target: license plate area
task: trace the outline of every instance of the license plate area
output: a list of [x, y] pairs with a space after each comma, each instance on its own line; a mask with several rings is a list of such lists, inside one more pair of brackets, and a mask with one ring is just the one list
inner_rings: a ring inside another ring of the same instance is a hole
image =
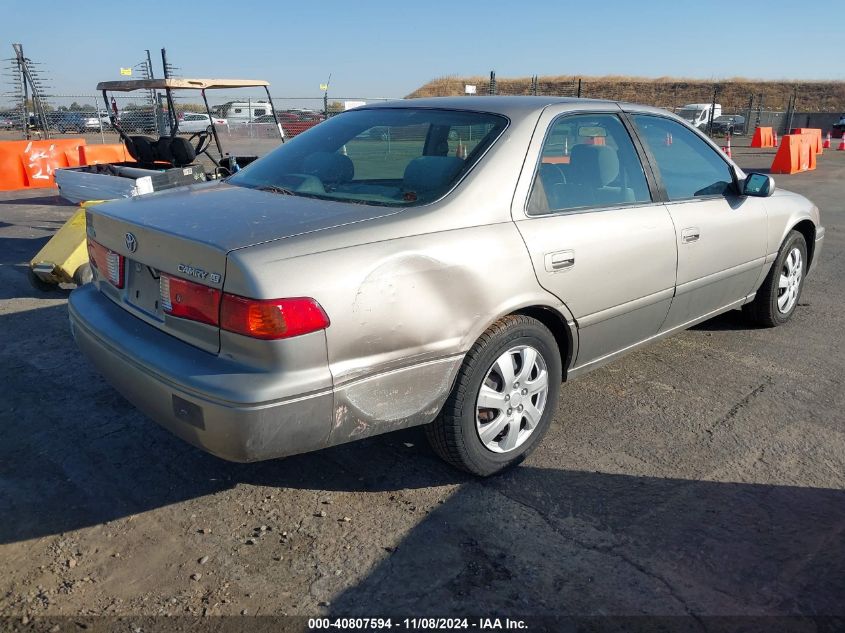
[[127, 260], [127, 287], [125, 297], [127, 302], [136, 309], [160, 321], [164, 322], [164, 313], [161, 305], [160, 294], [160, 277], [159, 272], [139, 262]]

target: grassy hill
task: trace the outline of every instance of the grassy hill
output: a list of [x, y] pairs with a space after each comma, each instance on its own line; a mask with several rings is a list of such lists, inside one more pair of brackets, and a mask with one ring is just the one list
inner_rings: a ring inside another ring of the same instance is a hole
[[[767, 110], [785, 110], [792, 94], [797, 94], [796, 111], [845, 112], [845, 81], [768, 81], [734, 78], [715, 81], [668, 77], [652, 78], [617, 76], [598, 77], [581, 77], [583, 97], [637, 102], [671, 109], [685, 104], [711, 101], [714, 87], [718, 87], [717, 103], [721, 103], [725, 112], [740, 111], [747, 109], [751, 95], [755, 96], [755, 108], [759, 97], [763, 95], [763, 108]], [[478, 76], [470, 77], [448, 76], [432, 80], [411, 93], [408, 98], [463, 95], [465, 84], [475, 84], [479, 94], [488, 94], [489, 77]], [[537, 94], [574, 96], [579, 80], [577, 75], [539, 76]], [[532, 95], [532, 79], [525, 78], [497, 78], [497, 94]]]

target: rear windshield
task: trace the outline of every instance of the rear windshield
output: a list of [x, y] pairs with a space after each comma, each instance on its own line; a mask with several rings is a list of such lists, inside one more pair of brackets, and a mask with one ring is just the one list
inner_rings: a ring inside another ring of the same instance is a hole
[[319, 124], [246, 167], [227, 180], [231, 184], [289, 194], [374, 205], [407, 206], [429, 202], [444, 196], [498, 137], [507, 124], [507, 118], [486, 113], [416, 108], [379, 108], [351, 110]]

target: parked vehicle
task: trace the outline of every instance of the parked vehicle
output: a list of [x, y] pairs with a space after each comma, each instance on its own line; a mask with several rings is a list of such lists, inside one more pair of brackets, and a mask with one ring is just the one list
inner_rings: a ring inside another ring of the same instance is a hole
[[[315, 113], [291, 112], [277, 112], [278, 121], [283, 127], [285, 138], [291, 138], [313, 127], [326, 119], [323, 115]], [[256, 125], [262, 125], [264, 124], [275, 125], [276, 121], [273, 114], [268, 114], [257, 117], [252, 123]]]
[[[231, 90], [245, 88], [263, 88], [270, 100], [268, 83], [260, 80], [169, 78], [102, 82], [97, 87], [103, 94], [104, 103], [110, 108], [114, 126], [133, 162], [104, 163], [59, 169], [55, 173], [55, 180], [61, 196], [72, 202], [132, 197], [226, 176], [254, 160], [256, 156], [224, 154], [222, 142], [212, 121], [222, 120], [208, 112], [204, 115], [188, 113], [180, 119], [172, 115], [173, 93], [187, 91]], [[166, 134], [158, 134], [159, 124], [156, 112], [151, 108], [126, 108], [120, 112], [114, 100], [109, 100], [109, 92], [153, 92], [162, 90], [171, 109], [160, 112], [162, 128], [168, 129]], [[209, 172], [199, 159], [204, 154], [214, 167]], [[277, 125], [275, 137], [283, 142], [280, 129]], [[132, 134], [139, 131], [156, 134], [157, 138], [143, 134]], [[189, 138], [179, 135], [183, 130], [190, 134]]]
[[[467, 97], [402, 101], [359, 107], [334, 117], [226, 179], [139, 199], [95, 206], [89, 212], [89, 245], [96, 280], [70, 294], [70, 323], [78, 345], [112, 384], [140, 409], [181, 438], [227, 460], [250, 461], [300, 453], [414, 425], [425, 425], [434, 450], [456, 467], [485, 476], [519, 462], [539, 443], [557, 410], [559, 386], [630, 351], [740, 306], [753, 324], [784, 325], [796, 311], [806, 275], [815, 265], [825, 236], [817, 207], [800, 195], [777, 189], [770, 175], [743, 172], [700, 132], [662, 109], [609, 102], [536, 97]], [[389, 140], [367, 134], [375, 128], [389, 129]]]
[[723, 134], [740, 135], [744, 133], [746, 120], [744, 116], [738, 115], [722, 115], [715, 118], [712, 125], [712, 132], [715, 134]]
[[226, 126], [228, 123], [225, 118], [212, 117], [204, 113], [191, 113], [185, 112], [179, 118], [179, 130], [184, 133], [193, 133], [206, 131], [211, 135], [211, 125]]
[[51, 111], [46, 114], [48, 125], [53, 129], [61, 133], [83, 133], [87, 131], [100, 130], [100, 122], [99, 118], [89, 113], [74, 111]]
[[6, 130], [10, 130], [20, 124], [21, 116], [13, 112], [0, 112], [0, 129]]
[[839, 120], [832, 126], [832, 134], [835, 135], [840, 136], [845, 133], [845, 114], [843, 114]]
[[213, 114], [227, 119], [230, 124], [247, 123], [253, 122], [256, 118], [268, 115], [273, 113], [273, 107], [271, 101], [252, 100], [248, 101], [242, 101], [228, 102], [215, 108]]
[[720, 104], [702, 103], [684, 105], [677, 113], [678, 116], [685, 120], [693, 126], [697, 128], [703, 128], [709, 123], [711, 110], [713, 119], [718, 118], [722, 113], [722, 108]]
[[149, 134], [155, 134], [158, 130], [158, 124], [156, 112], [151, 108], [144, 108], [124, 109], [118, 116], [118, 124], [125, 132], [131, 132]]

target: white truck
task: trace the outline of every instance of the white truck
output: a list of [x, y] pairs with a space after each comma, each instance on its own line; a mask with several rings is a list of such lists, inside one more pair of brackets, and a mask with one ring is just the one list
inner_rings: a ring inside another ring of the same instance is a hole
[[688, 104], [679, 109], [676, 114], [690, 123], [697, 128], [705, 128], [711, 118], [711, 109], [713, 119], [722, 115], [722, 107], [720, 104], [704, 103], [695, 103], [693, 104]]
[[274, 111], [272, 103], [268, 101], [254, 100], [244, 101], [228, 102], [212, 109], [221, 117], [227, 119], [229, 124], [252, 123], [256, 118], [268, 115], [272, 115]]

